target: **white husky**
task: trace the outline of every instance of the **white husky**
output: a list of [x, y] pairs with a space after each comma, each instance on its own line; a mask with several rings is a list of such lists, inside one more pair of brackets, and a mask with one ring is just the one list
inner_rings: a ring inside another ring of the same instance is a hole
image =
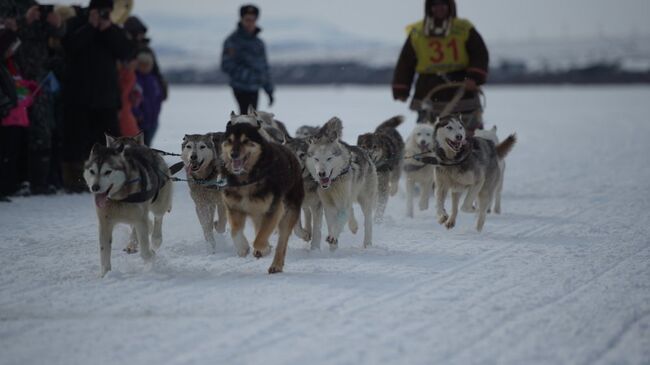
[[326, 123], [314, 137], [310, 137], [307, 158], [307, 167], [311, 175], [319, 184], [318, 193], [323, 205], [328, 228], [328, 235], [327, 240], [332, 250], [337, 247], [339, 236], [344, 226], [351, 218], [352, 202], [356, 201], [360, 204], [364, 217], [364, 248], [372, 245], [372, 233], [373, 211], [375, 205], [377, 192], [377, 174], [374, 165], [369, 158], [366, 152], [357, 147], [348, 145], [340, 140], [342, 133], [342, 121], [335, 117]]
[[429, 124], [421, 123], [416, 126], [407, 139], [405, 145], [405, 151], [404, 170], [406, 174], [407, 212], [407, 216], [413, 218], [413, 201], [416, 182], [421, 190], [419, 202], [419, 210], [427, 210], [429, 206], [429, 200], [432, 190], [434, 179], [434, 165], [424, 163], [415, 159], [418, 157], [434, 157], [434, 127]]

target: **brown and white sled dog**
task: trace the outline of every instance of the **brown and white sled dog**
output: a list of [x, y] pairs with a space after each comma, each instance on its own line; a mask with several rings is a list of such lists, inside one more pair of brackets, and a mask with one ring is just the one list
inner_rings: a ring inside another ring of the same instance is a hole
[[[100, 275], [103, 276], [112, 269], [110, 260], [113, 228], [119, 223], [127, 224], [135, 228], [141, 256], [146, 261], [154, 257], [154, 251], [160, 247], [162, 242], [162, 222], [164, 214], [171, 210], [172, 198], [172, 186], [167, 165], [163, 159], [155, 152], [146, 147], [136, 146], [112, 148], [95, 144], [85, 165], [84, 178], [94, 198], [99, 225], [100, 265]], [[149, 228], [149, 212], [154, 214], [153, 228]], [[150, 246], [150, 232], [153, 251]]]
[[420, 195], [418, 207], [421, 211], [429, 208], [429, 200], [432, 190], [434, 179], [434, 165], [424, 163], [418, 160], [418, 158], [427, 157], [434, 157], [434, 130], [433, 126], [427, 123], [417, 124], [407, 139], [405, 145], [404, 171], [406, 175], [406, 196], [407, 208], [406, 206], [407, 217], [413, 218], [414, 214], [413, 202], [416, 183], [419, 187], [420, 191]]
[[255, 127], [260, 127], [259, 133], [268, 141], [283, 144], [290, 138], [284, 124], [274, 119], [274, 114], [260, 111], [256, 111], [252, 105], [248, 106], [247, 114], [237, 115], [233, 112], [231, 114], [230, 123], [234, 124], [245, 123]]
[[[454, 227], [456, 221], [461, 194], [467, 190], [469, 196], [478, 196], [478, 216], [476, 226], [477, 230], [481, 231], [484, 225], [487, 211], [498, 186], [500, 171], [497, 161], [504, 159], [516, 142], [515, 134], [509, 136], [505, 141], [495, 146], [492, 141], [481, 138], [467, 138], [465, 129], [459, 116], [450, 116], [436, 121], [434, 125], [434, 138], [436, 142], [436, 157], [441, 163], [435, 167], [435, 176], [438, 222], [444, 224], [448, 229]], [[444, 207], [447, 191], [451, 191], [452, 201], [451, 215], [447, 215]]]
[[339, 236], [346, 222], [352, 219], [352, 204], [355, 200], [360, 204], [364, 217], [364, 234], [363, 243], [365, 247], [372, 245], [373, 211], [375, 207], [377, 190], [377, 175], [374, 165], [365, 151], [358, 147], [348, 145], [341, 141], [342, 131], [342, 121], [335, 117], [326, 123], [315, 136], [311, 137], [307, 158], [307, 167], [313, 179], [317, 181], [319, 185], [318, 194], [323, 205], [328, 228], [328, 235], [327, 240], [332, 250], [337, 247]]
[[224, 163], [223, 178], [226, 182], [224, 193], [233, 242], [240, 257], [246, 256], [250, 250], [249, 244], [243, 232], [247, 216], [252, 219], [256, 234], [253, 244], [253, 255], [258, 258], [268, 255], [271, 250], [268, 240], [273, 231], [278, 228], [279, 236], [274, 259], [268, 270], [269, 274], [283, 271], [288, 239], [299, 217], [304, 195], [300, 164], [292, 152], [284, 146], [269, 142], [260, 134], [260, 126], [255, 127], [247, 123], [228, 123], [225, 134], [221, 154]]
[[[191, 197], [194, 202], [196, 213], [206, 241], [210, 246], [208, 250], [213, 253], [216, 247], [215, 230], [219, 233], [224, 233], [227, 221], [226, 209], [222, 194], [217, 185], [208, 183], [215, 181], [220, 172], [221, 161], [220, 156], [221, 143], [223, 139], [223, 133], [210, 133], [201, 135], [197, 134], [185, 135], [182, 142], [182, 151], [181, 156], [186, 172]], [[215, 221], [215, 209], [218, 217]]]
[[393, 196], [397, 193], [402, 169], [404, 146], [404, 142], [400, 134], [396, 129], [403, 121], [403, 116], [396, 116], [379, 125], [373, 133], [368, 133], [358, 136], [357, 145], [366, 151], [373, 162], [375, 166], [378, 178], [378, 197], [375, 215], [375, 221], [379, 222], [383, 218], [389, 195]]
[[312, 179], [309, 171], [306, 166], [307, 162], [307, 156], [309, 145], [307, 140], [302, 138], [294, 138], [284, 145], [293, 151], [301, 165], [302, 171], [303, 187], [305, 194], [302, 206], [304, 221], [299, 220], [294, 229], [294, 233], [299, 237], [305, 241], [310, 241], [311, 250], [319, 249], [320, 247], [323, 212], [323, 207], [317, 192], [318, 188], [318, 183]]

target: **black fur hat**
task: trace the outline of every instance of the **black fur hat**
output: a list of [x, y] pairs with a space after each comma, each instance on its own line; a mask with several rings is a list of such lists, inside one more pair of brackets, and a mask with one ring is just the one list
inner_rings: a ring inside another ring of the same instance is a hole
[[258, 7], [254, 5], [251, 4], [247, 4], [240, 7], [240, 17], [242, 17], [247, 14], [252, 14], [256, 16], [257, 17], [259, 17], [260, 11]]
[[91, 9], [103, 9], [108, 8], [113, 9], [113, 0], [91, 0], [89, 5], [88, 8]]

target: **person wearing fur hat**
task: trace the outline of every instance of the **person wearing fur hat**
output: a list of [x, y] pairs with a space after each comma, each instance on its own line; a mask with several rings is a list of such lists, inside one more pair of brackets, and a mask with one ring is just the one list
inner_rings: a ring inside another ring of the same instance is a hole
[[242, 114], [246, 113], [250, 104], [257, 109], [259, 88], [261, 88], [267, 93], [270, 107], [274, 101], [274, 89], [271, 79], [270, 70], [267, 60], [264, 42], [257, 36], [262, 30], [256, 25], [260, 13], [259, 8], [253, 5], [245, 5], [240, 8], [240, 20], [236, 29], [224, 42], [222, 55], [221, 68], [224, 73], [228, 74], [234, 94]]
[[66, 22], [67, 30], [62, 42], [67, 58], [64, 86], [64, 126], [63, 177], [65, 189], [69, 192], [82, 192], [88, 190], [82, 178], [83, 162], [87, 157], [94, 143], [101, 143], [105, 141], [104, 132], [119, 137], [118, 112], [121, 106], [121, 97], [118, 78], [117, 61], [126, 59], [133, 53], [134, 45], [127, 37], [126, 32], [111, 21], [110, 14], [113, 7], [113, 0], [91, 0], [88, 8]]
[[482, 110], [478, 93], [478, 86], [486, 82], [488, 71], [489, 56], [487, 48], [481, 36], [469, 20], [457, 17], [455, 0], [426, 0], [424, 19], [407, 27], [408, 37], [401, 51], [394, 73], [392, 85], [393, 99], [407, 102], [416, 73], [415, 89], [410, 108], [418, 112], [418, 122], [426, 121], [439, 114], [455, 96], [457, 89], [443, 89], [432, 96], [433, 111], [427, 112], [422, 108], [423, 99], [433, 88], [448, 83], [463, 82], [465, 91], [461, 98], [456, 104], [452, 112], [462, 114], [464, 122], [469, 131], [482, 128]]

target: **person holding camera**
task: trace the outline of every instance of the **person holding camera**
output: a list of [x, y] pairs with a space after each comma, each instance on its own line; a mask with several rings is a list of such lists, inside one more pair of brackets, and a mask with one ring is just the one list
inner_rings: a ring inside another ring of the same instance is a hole
[[67, 22], [67, 31], [63, 41], [63, 46], [67, 55], [66, 76], [64, 83], [64, 112], [65, 118], [64, 129], [63, 174], [64, 188], [69, 192], [82, 192], [87, 190], [82, 178], [83, 162], [87, 157], [94, 143], [105, 143], [104, 132], [119, 137], [118, 111], [121, 105], [121, 97], [118, 78], [117, 61], [127, 58], [133, 51], [133, 45], [128, 39], [124, 30], [112, 23], [110, 16], [113, 6], [113, 0], [91, 0], [88, 8], [78, 10], [78, 15]]
[[259, 8], [253, 5], [245, 5], [240, 8], [240, 20], [236, 31], [231, 34], [225, 41], [223, 46], [221, 70], [230, 76], [230, 83], [242, 114], [246, 113], [250, 104], [257, 109], [259, 88], [263, 88], [269, 99], [269, 106], [273, 105], [274, 99], [273, 95], [274, 89], [270, 75], [270, 70], [268, 65], [264, 43], [257, 35], [262, 31], [257, 26], [257, 21], [260, 13]]

